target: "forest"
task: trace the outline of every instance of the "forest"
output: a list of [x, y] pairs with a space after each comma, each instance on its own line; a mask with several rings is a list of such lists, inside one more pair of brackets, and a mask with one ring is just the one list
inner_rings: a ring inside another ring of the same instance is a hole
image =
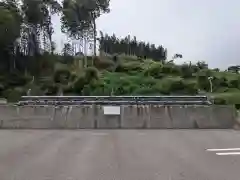
[[[232, 66], [222, 71], [216, 68], [215, 69], [209, 68], [207, 63], [202, 61], [195, 63], [190, 62], [179, 65], [174, 63], [184, 55], [176, 53], [174, 57], [168, 57], [167, 51], [167, 47], [165, 47], [141, 40], [134, 36], [119, 37], [115, 34], [110, 35], [104, 32], [98, 32], [96, 21], [102, 14], [110, 13], [109, 0], [62, 0], [62, 2], [55, 0], [1, 0], [0, 6], [0, 98], [4, 98], [11, 102], [17, 102], [22, 95], [135, 95], [193, 95], [202, 94], [210, 96], [216, 104], [233, 104], [238, 108], [240, 104], [240, 76], [239, 72], [240, 66]], [[72, 40], [65, 43], [61, 52], [56, 51], [57, 44], [53, 40], [53, 35], [57, 29], [53, 29], [52, 19], [53, 14], [61, 17], [61, 31]], [[87, 48], [92, 50], [92, 55], [86, 55]]]

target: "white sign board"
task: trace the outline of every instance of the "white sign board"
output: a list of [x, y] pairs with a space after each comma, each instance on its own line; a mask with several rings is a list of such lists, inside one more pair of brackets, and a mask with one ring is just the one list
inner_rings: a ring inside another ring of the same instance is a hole
[[120, 115], [120, 106], [105, 106], [103, 107], [104, 113], [104, 115]]

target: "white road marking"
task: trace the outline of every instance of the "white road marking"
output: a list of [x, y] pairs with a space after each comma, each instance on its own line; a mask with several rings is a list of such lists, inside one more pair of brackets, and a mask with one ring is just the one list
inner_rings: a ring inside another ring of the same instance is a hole
[[225, 149], [208, 149], [205, 151], [240, 151], [240, 148], [227, 148]]
[[216, 153], [216, 154], [221, 156], [228, 155], [240, 155], [240, 152], [226, 152], [224, 153]]

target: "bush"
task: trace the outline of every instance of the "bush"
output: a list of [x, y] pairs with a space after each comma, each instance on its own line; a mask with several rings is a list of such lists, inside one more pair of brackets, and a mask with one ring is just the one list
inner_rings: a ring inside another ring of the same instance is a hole
[[240, 88], [240, 79], [233, 79], [228, 82], [228, 87], [231, 88]]
[[235, 108], [239, 110], [240, 108], [240, 104], [235, 104]]
[[198, 94], [198, 90], [197, 83], [195, 82], [184, 82], [184, 91], [187, 93], [185, 94], [194, 95]]
[[[183, 90], [184, 86], [181, 80], [165, 79], [161, 82], [161, 85], [158, 85], [157, 89], [158, 89], [160, 93], [165, 94], [172, 94]], [[155, 87], [156, 89], [156, 86]]]
[[116, 70], [114, 71], [119, 72], [131, 73], [133, 71], [137, 72], [141, 72], [143, 70], [139, 63], [120, 63], [116, 68]]
[[94, 67], [89, 67], [85, 69], [85, 77], [87, 82], [92, 82], [90, 81], [95, 80], [99, 79], [99, 74], [98, 69], [97, 69]]
[[0, 84], [0, 98], [2, 96], [2, 92], [3, 92], [5, 88], [3, 84]]
[[6, 89], [7, 88], [12, 88], [18, 86], [23, 86], [25, 85], [32, 80], [32, 77], [30, 76], [26, 76], [19, 73], [12, 73], [8, 75], [5, 78]]
[[218, 97], [217, 97], [215, 98], [214, 99], [214, 104], [219, 105], [226, 105], [227, 103], [226, 104], [226, 99]]
[[167, 74], [180, 75], [181, 73], [181, 69], [177, 66], [173, 64], [164, 64], [162, 67], [162, 73]]
[[[218, 78], [219, 77], [214, 76], [212, 80], [213, 90], [213, 91], [217, 91], [219, 88], [228, 87], [228, 83], [226, 78], [222, 77]], [[210, 85], [209, 79], [208, 82]]]
[[45, 94], [51, 96], [52, 95], [56, 95], [58, 92], [58, 86], [56, 84], [52, 84], [48, 86], [43, 87], [45, 88], [44, 91], [45, 89]]
[[181, 77], [184, 78], [190, 78], [194, 75], [192, 75], [193, 72], [191, 68], [188, 64], [184, 64], [180, 66], [181, 72]]
[[14, 103], [19, 101], [21, 97], [23, 94], [23, 92], [19, 89], [9, 89], [3, 92], [3, 97], [7, 99], [8, 102], [14, 102]]
[[217, 104], [229, 104], [233, 105], [240, 104], [240, 93], [239, 91], [237, 92], [231, 92], [218, 94], [214, 96], [214, 103]]
[[99, 58], [100, 57], [94, 57], [93, 62], [94, 66], [98, 69], [101, 70], [105, 69], [112, 70], [112, 68], [113, 68], [115, 64], [111, 59], [111, 58], [108, 59], [107, 57], [103, 57]]
[[195, 82], [185, 82], [181, 79], [165, 79], [165, 80], [160, 83], [162, 84], [158, 84], [153, 87], [153, 88], [158, 89], [158, 91], [159, 93], [168, 95], [171, 94], [187, 94], [196, 95], [198, 92], [197, 83]]
[[69, 81], [71, 77], [71, 74], [69, 70], [65, 69], [59, 69], [61, 70], [57, 70], [54, 74], [54, 82], [56, 83], [67, 84]]
[[156, 89], [151, 88], [147, 87], [140, 87], [134, 91], [133, 94], [136, 95], [155, 95], [159, 94], [158, 90], [157, 92]]
[[176, 93], [174, 92], [180, 93], [184, 92], [185, 88], [185, 86], [182, 80], [174, 80], [170, 82], [169, 81], [170, 88], [170, 92]]
[[40, 96], [44, 95], [44, 91], [42, 90], [40, 86], [36, 85], [33, 85], [31, 88], [31, 95], [36, 96]]
[[163, 71], [162, 66], [162, 64], [158, 63], [154, 63], [154, 64], [149, 67], [149, 68], [144, 71], [144, 75], [147, 76], [151, 76], [158, 79], [162, 78], [164, 76], [162, 72]]
[[210, 91], [210, 83], [208, 78], [212, 75], [211, 71], [207, 70], [202, 70], [198, 72], [197, 77], [198, 86], [201, 90]]
[[199, 68], [198, 66], [194, 64], [195, 65], [191, 65], [192, 73], [198, 73], [200, 69]]
[[75, 82], [73, 85], [73, 92], [75, 92], [77, 94], [81, 94], [84, 87], [87, 83], [86, 84], [86, 80], [84, 76], [80, 76]]

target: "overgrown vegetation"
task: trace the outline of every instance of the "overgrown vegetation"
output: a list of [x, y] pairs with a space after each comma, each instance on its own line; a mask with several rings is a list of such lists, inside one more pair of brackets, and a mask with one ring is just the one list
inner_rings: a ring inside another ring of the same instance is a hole
[[[62, 5], [53, 0], [6, 0], [0, 2], [0, 96], [12, 102], [16, 101], [23, 95], [55, 95], [59, 94], [70, 95], [184, 95], [190, 95], [205, 94], [213, 97], [216, 104], [235, 104], [237, 108], [240, 106], [240, 81], [239, 66], [231, 66], [225, 72], [218, 69], [210, 69], [205, 62], [199, 62], [195, 64], [190, 63], [186, 63], [179, 65], [174, 64], [174, 59], [170, 61], [167, 60], [167, 49], [161, 46], [143, 42], [129, 36], [125, 38], [118, 38], [114, 35], [110, 36], [106, 34], [100, 33], [100, 38], [97, 40], [95, 20], [103, 13], [109, 12], [109, 0], [63, 0]], [[69, 43], [65, 44], [61, 54], [55, 53], [55, 44], [52, 40], [53, 29], [51, 19], [51, 15], [58, 12], [62, 17], [62, 30], [72, 38], [81, 41], [83, 49], [77, 49]], [[99, 41], [100, 56], [84, 56], [83, 50], [88, 42], [93, 41], [93, 54], [96, 54], [96, 41]], [[181, 58], [182, 54], [176, 54], [173, 58]]]

